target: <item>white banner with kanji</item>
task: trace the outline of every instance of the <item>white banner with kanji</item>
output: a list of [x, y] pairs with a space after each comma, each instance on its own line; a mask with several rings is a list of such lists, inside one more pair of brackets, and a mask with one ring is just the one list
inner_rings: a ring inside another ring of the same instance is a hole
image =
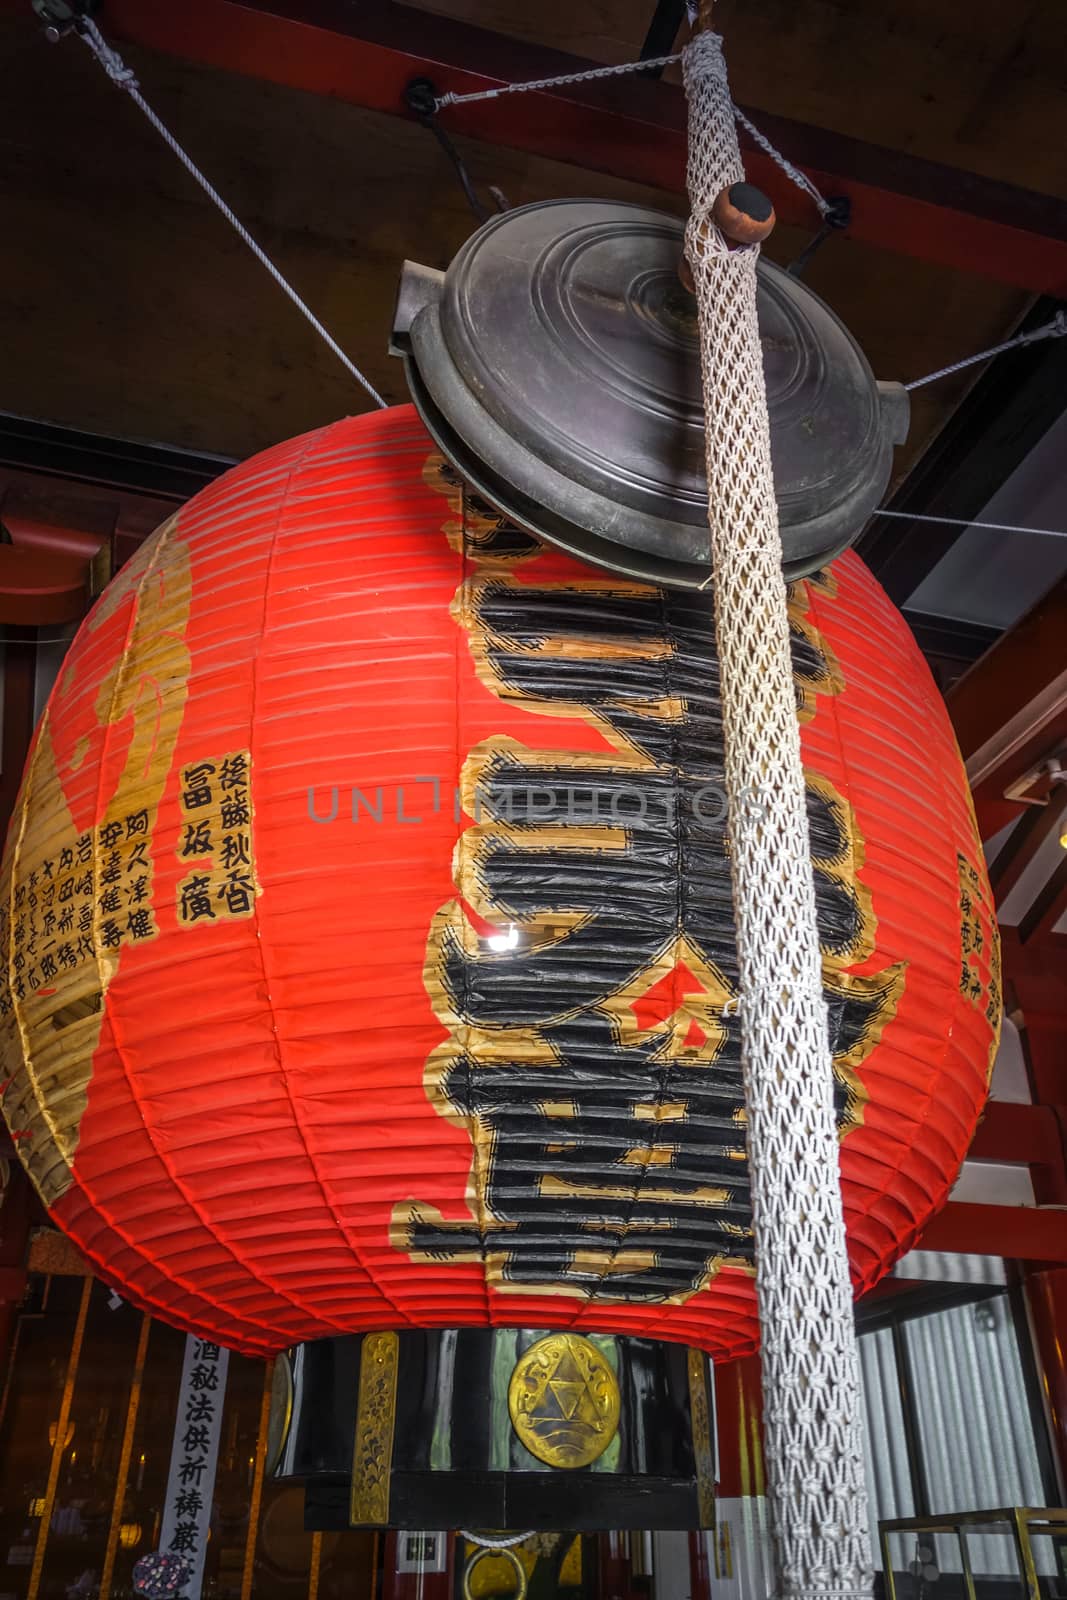
[[158, 1547], [161, 1553], [181, 1555], [189, 1564], [192, 1574], [180, 1592], [190, 1600], [200, 1599], [218, 1455], [229, 1355], [228, 1350], [189, 1334], [186, 1341], [167, 1488]]

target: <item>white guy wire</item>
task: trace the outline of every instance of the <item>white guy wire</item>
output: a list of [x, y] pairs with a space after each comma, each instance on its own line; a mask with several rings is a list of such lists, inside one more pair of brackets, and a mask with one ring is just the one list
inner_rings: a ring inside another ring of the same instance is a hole
[[381, 408], [388, 404], [348, 356], [249, 232], [174, 136], [142, 96], [136, 76], [113, 48], [109, 46], [91, 17], [81, 17], [75, 30], [94, 54], [112, 81], [127, 92], [133, 101], [252, 253], [349, 373]]

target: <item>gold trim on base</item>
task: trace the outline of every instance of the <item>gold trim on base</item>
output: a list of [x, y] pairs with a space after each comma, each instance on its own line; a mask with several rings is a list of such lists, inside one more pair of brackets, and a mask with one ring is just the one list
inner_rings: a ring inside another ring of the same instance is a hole
[[699, 1522], [701, 1528], [714, 1528], [716, 1519], [716, 1503], [714, 1478], [715, 1468], [711, 1439], [710, 1411], [707, 1387], [706, 1364], [703, 1352], [689, 1347], [687, 1354], [690, 1400], [691, 1430], [697, 1483]]
[[385, 1527], [389, 1521], [390, 1483], [396, 1401], [399, 1343], [396, 1332], [365, 1334], [362, 1345], [350, 1499], [350, 1525]]

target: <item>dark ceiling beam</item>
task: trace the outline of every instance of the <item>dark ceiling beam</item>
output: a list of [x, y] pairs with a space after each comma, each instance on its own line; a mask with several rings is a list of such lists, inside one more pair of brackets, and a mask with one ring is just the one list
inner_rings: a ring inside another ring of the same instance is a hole
[[1067, 852], [1065, 852], [1055, 871], [1019, 924], [1019, 936], [1024, 946], [1051, 934], [1060, 920], [1067, 914]]
[[[856, 546], [896, 604], [904, 608], [923, 581], [965, 532], [965, 527], [917, 520], [920, 514], [967, 521], [979, 515], [1063, 411], [1067, 401], [1067, 339], [1054, 338], [1038, 344], [1017, 348], [994, 359], [888, 504], [890, 510], [915, 515], [914, 521], [874, 516]], [[1037, 302], [1022, 324], [1020, 332], [1048, 324], [1059, 306], [1048, 299]]]
[[[105, 35], [192, 61], [344, 100], [380, 112], [408, 116], [403, 91], [414, 77], [429, 77], [441, 91], [466, 92], [588, 69], [592, 62], [387, 0], [186, 0], [179, 6], [146, 4], [144, 0], [106, 0], [99, 16]], [[1044, 294], [1067, 294], [1067, 203], [753, 109], [753, 121], [828, 194], [852, 201], [852, 238]], [[448, 131], [681, 193], [685, 182], [686, 111], [683, 91], [676, 85], [633, 77], [603, 80], [449, 109], [443, 116]], [[745, 151], [750, 178], [769, 192], [783, 221], [810, 228], [818, 222], [810, 202], [762, 151]], [[29, 15], [26, 0], [0, 0], [8, 8]]]
[[[686, 0], [658, 0], [640, 53], [641, 60], [660, 57], [673, 53], [678, 36], [686, 17]], [[660, 76], [663, 68], [653, 69], [649, 76]]]
[[[127, 492], [149, 496], [154, 500], [183, 502], [236, 463], [232, 458], [196, 453], [165, 445], [106, 437], [0, 411], [0, 469], [7, 468], [23, 473], [44, 473], [50, 478], [65, 478], [83, 485], [94, 485], [121, 494]], [[160, 520], [168, 507], [160, 506]]]
[[1046, 805], [1028, 805], [990, 867], [990, 881], [997, 907], [1001, 906], [1050, 838], [1060, 836], [1067, 827], [1067, 794], [1062, 791], [1054, 792]]

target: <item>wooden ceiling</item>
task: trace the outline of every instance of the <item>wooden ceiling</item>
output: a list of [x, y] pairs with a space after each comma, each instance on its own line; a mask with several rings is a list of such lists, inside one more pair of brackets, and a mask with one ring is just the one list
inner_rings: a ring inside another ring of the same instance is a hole
[[[7, 253], [0, 333], [4, 356], [0, 408], [82, 428], [240, 456], [365, 404], [126, 98], [114, 89], [76, 39], [48, 46], [26, 0], [2, 0], [0, 19], [5, 234], [19, 246]], [[434, 138], [413, 121], [138, 48], [116, 37], [151, 101], [335, 334], [390, 400], [404, 399], [402, 374], [385, 352], [398, 267], [405, 256], [444, 266], [475, 223]], [[1047, 194], [1067, 195], [1067, 164], [1062, 161], [1062, 107], [1067, 101], [1067, 42], [1059, 0], [1036, 0], [1007, 16], [991, 4], [907, 3], [889, 9], [870, 0], [723, 0], [719, 10], [736, 98], [744, 104]], [[953, 269], [837, 236], [816, 256], [806, 277], [854, 330], [879, 376], [910, 378], [996, 341], [1014, 329], [1032, 301], [1026, 291]], [[422, 0], [419, 6], [523, 40], [611, 62], [635, 57], [654, 13], [653, 0]], [[655, 190], [573, 165], [462, 138], [459, 144], [477, 185], [497, 184], [512, 203], [592, 192], [684, 211], [681, 194]], [[903, 474], [936, 434], [972, 382], [968, 374], [916, 394], [913, 433], [897, 464]], [[803, 228], [779, 227], [768, 253], [791, 260], [810, 236]]]

